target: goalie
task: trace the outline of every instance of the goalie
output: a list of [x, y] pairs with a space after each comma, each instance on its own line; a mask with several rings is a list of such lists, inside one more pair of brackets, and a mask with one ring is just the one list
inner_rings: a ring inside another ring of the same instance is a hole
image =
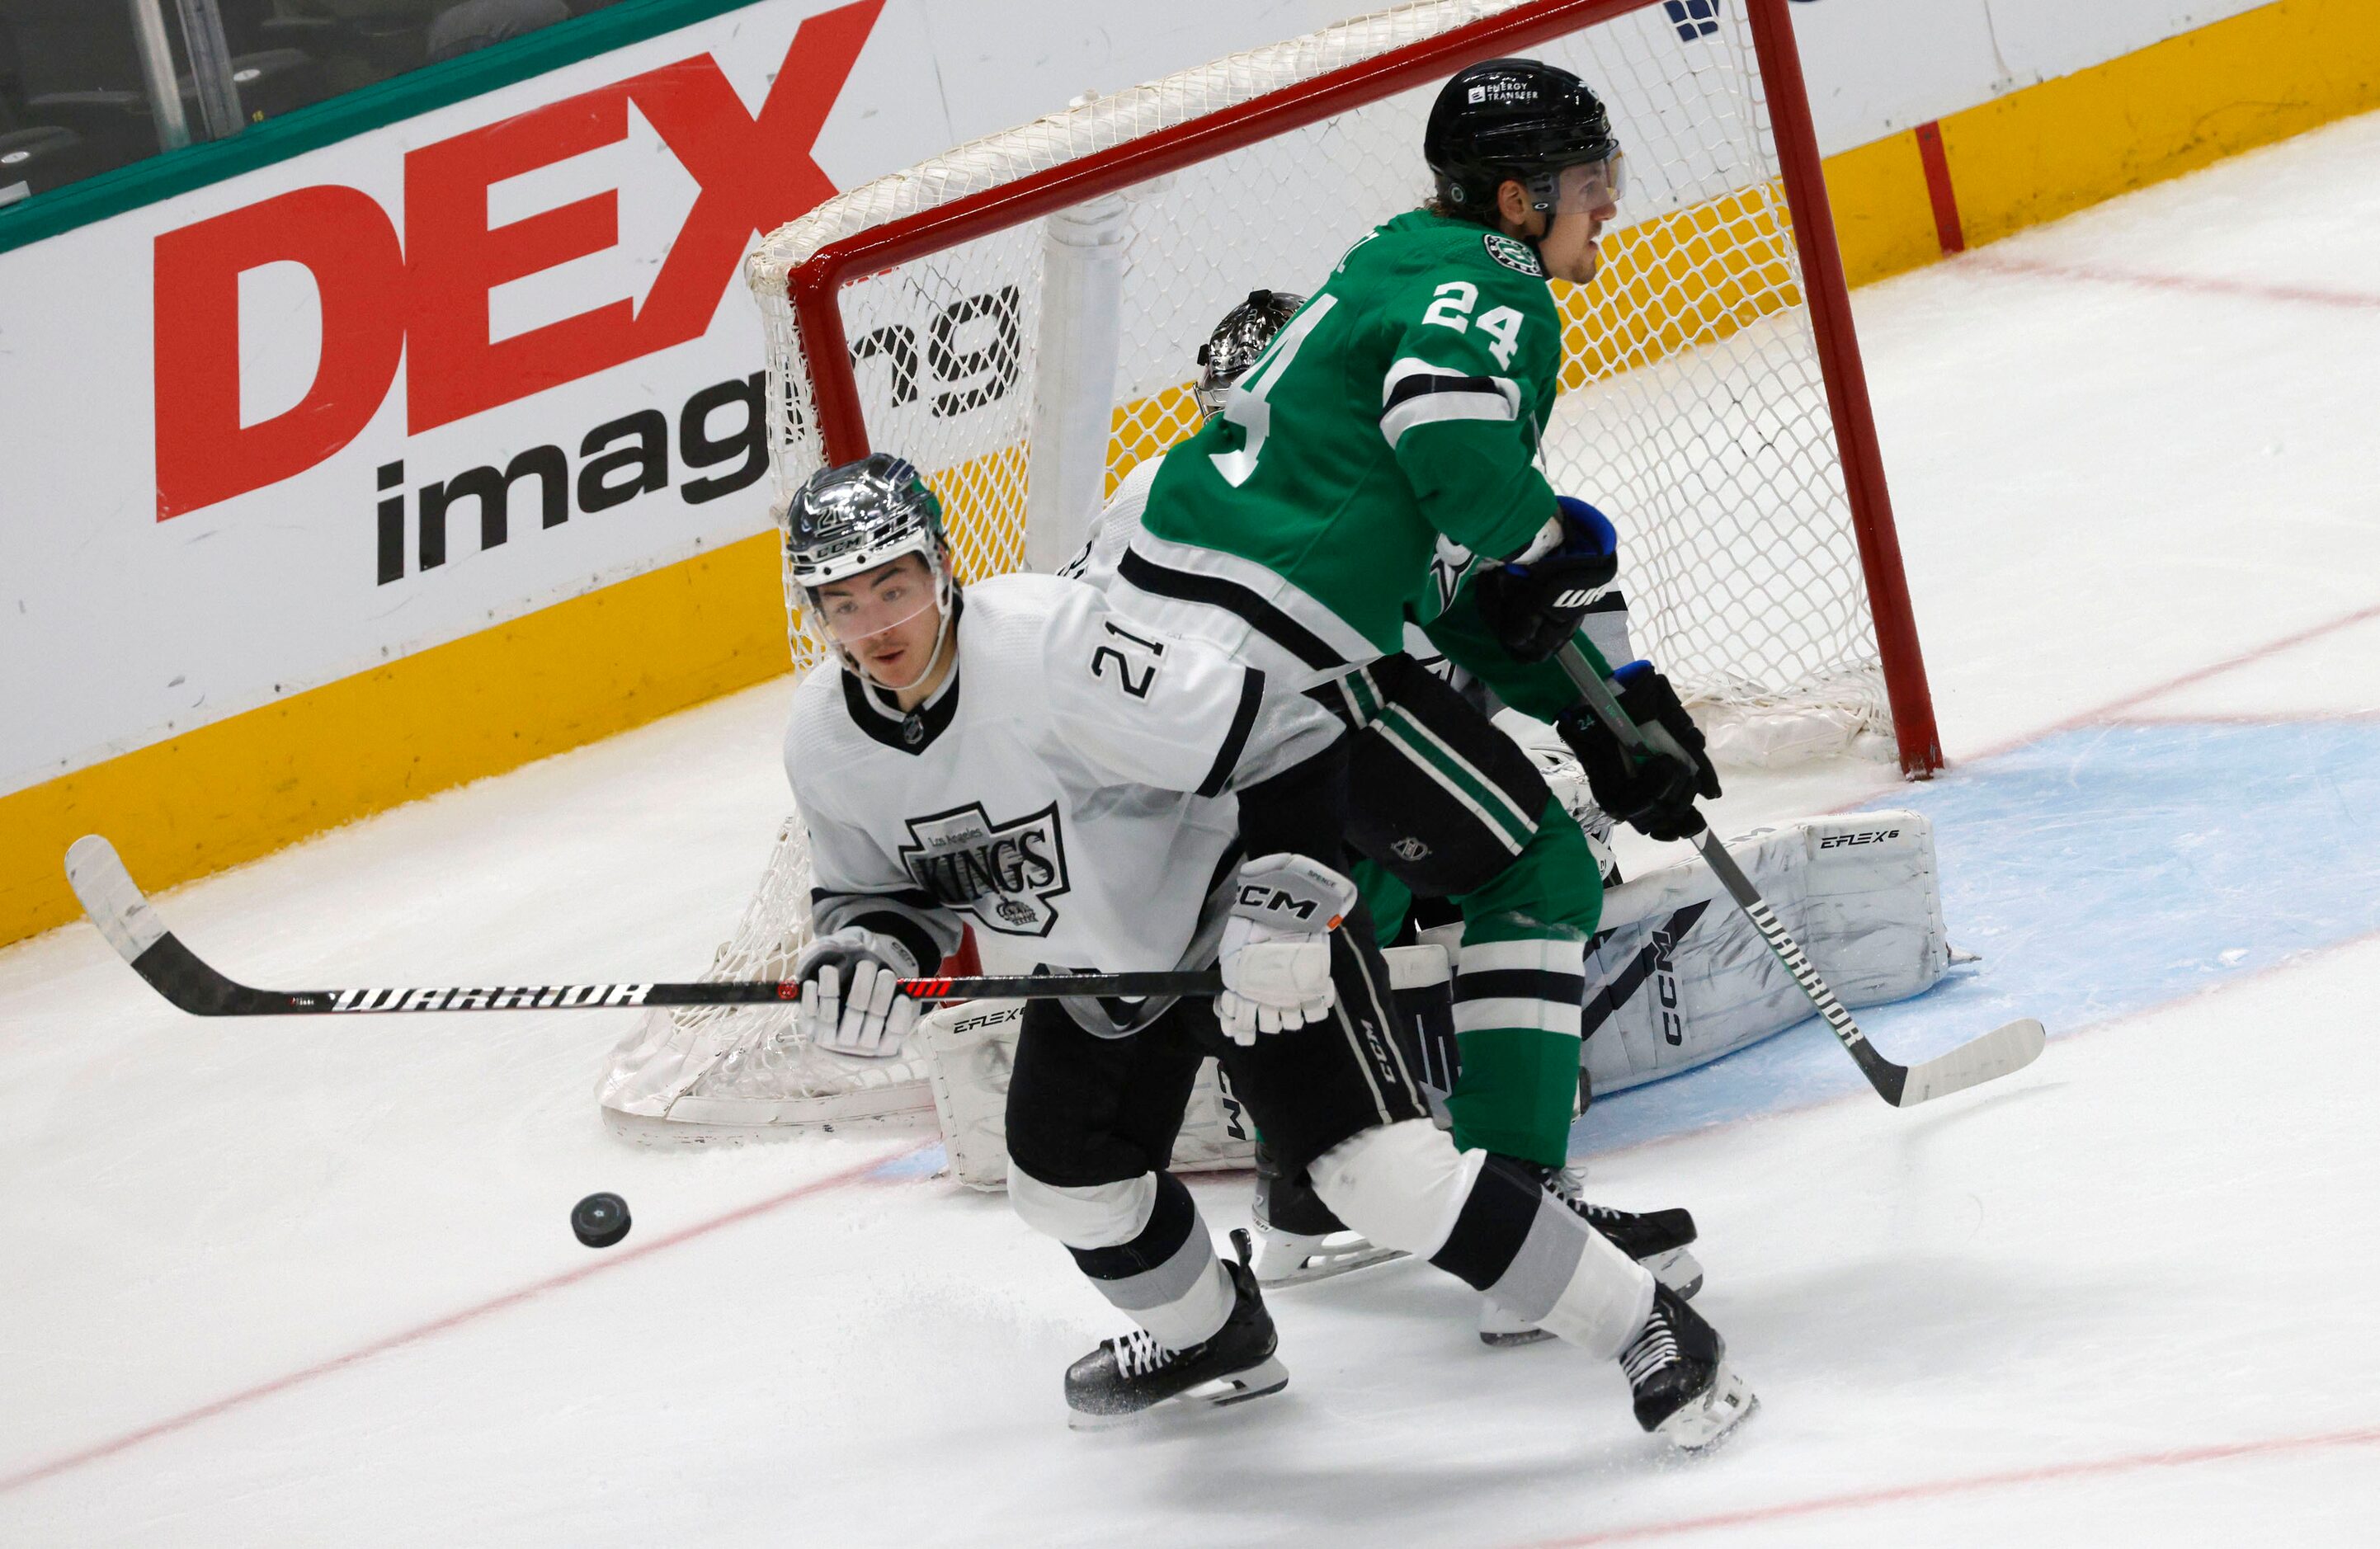
[[1034, 1001], [1028, 1009], [1009, 1090], [1007, 1125], [1012, 1205], [1030, 1224], [1066, 1245], [1087, 1277], [1139, 1326], [1075, 1362], [1064, 1387], [1078, 1423], [1112, 1422], [1170, 1399], [1232, 1403], [1284, 1386], [1272, 1324], [1247, 1265], [1220, 1262], [1190, 1193], [1164, 1167], [1200, 1059], [1218, 1051], [1263, 1132], [1339, 1216], [1376, 1242], [1427, 1258], [1522, 1317], [1623, 1367], [1640, 1424], [1689, 1449], [1711, 1444], [1748, 1414], [1753, 1401], [1707, 1323], [1518, 1163], [1477, 1150], [1463, 1155], [1429, 1119], [1364, 909], [1340, 865], [1344, 735], [1335, 718], [1223, 653], [1117, 616], [1093, 588], [1058, 577], [1007, 575], [957, 589], [935, 501], [909, 465], [881, 454], [817, 474], [786, 512], [788, 556], [808, 627], [842, 665], [810, 674], [797, 692], [785, 757], [812, 844], [816, 939], [795, 965], [809, 1035], [827, 1047], [881, 1052], [915, 1018], [892, 986], [954, 946], [968, 916], [990, 972], [1220, 967], [1225, 990], [1214, 1002]]

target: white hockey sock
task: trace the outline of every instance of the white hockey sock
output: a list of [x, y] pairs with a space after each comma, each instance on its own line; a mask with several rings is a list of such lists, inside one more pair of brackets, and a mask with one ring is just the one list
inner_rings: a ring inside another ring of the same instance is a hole
[[1541, 1186], [1535, 1173], [1510, 1159], [1479, 1152], [1457, 1154], [1450, 1138], [1422, 1119], [1370, 1129], [1324, 1154], [1308, 1169], [1318, 1192], [1342, 1219], [1379, 1245], [1404, 1249], [1463, 1278], [1512, 1313], [1601, 1358], [1614, 1358], [1644, 1325], [1652, 1303], [1654, 1278]]
[[1170, 1349], [1203, 1342], [1221, 1328], [1235, 1304], [1236, 1291], [1214, 1252], [1211, 1238], [1187, 1190], [1170, 1174], [1148, 1174], [1116, 1183], [1069, 1187], [1044, 1183], [1012, 1165], [1010, 1187], [1013, 1206], [1027, 1222], [1068, 1246], [1079, 1267], [1107, 1299]]

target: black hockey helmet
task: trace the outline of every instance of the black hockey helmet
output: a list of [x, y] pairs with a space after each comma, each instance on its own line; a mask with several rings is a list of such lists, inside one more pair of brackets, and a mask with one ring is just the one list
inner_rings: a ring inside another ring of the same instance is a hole
[[1204, 415], [1210, 419], [1221, 413], [1225, 391], [1245, 373], [1307, 298], [1300, 294], [1257, 289], [1225, 314], [1196, 355], [1201, 371], [1193, 390]]
[[1437, 181], [1440, 212], [1493, 224], [1498, 220], [1497, 193], [1503, 180], [1518, 180], [1526, 188], [1534, 209], [1550, 214], [1558, 206], [1563, 168], [1597, 162], [1609, 163], [1608, 194], [1615, 198], [1620, 190], [1620, 148], [1603, 103], [1577, 75], [1532, 58], [1505, 58], [1472, 65], [1450, 79], [1434, 102], [1425, 130], [1424, 156]]

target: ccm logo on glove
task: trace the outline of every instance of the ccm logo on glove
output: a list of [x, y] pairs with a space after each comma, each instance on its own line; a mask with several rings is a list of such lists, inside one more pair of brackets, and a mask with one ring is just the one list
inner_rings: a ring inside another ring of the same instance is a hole
[[[1247, 916], [1278, 918], [1282, 914], [1310, 926], [1322, 908], [1321, 902], [1311, 897], [1300, 897], [1291, 891], [1257, 883], [1245, 883], [1238, 889], [1236, 912]], [[1318, 928], [1325, 930], [1337, 929], [1344, 916], [1333, 914]]]

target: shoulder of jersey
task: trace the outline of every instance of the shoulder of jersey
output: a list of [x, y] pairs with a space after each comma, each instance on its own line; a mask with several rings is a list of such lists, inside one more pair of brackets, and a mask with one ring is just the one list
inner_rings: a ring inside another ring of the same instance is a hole
[[1084, 583], [1066, 577], [1022, 571], [996, 575], [968, 584], [965, 587], [966, 606], [971, 610], [988, 608], [1004, 614], [1023, 609], [1053, 607], [1084, 587]]
[[1087, 583], [1068, 577], [1025, 572], [998, 575], [967, 585], [961, 625], [962, 660], [995, 675], [1001, 693], [1015, 685], [1007, 681], [1014, 674], [1038, 675], [1055, 633], [1065, 633], [1065, 623], [1099, 594]]
[[1391, 234], [1413, 245], [1407, 251], [1416, 248], [1430, 255], [1434, 267], [1450, 265], [1461, 269], [1483, 269], [1492, 272], [1543, 282], [1547, 276], [1536, 250], [1525, 243], [1466, 221], [1439, 217], [1408, 225]]
[[[834, 766], [844, 754], [868, 746], [859, 730], [851, 724], [843, 685], [844, 669], [832, 658], [814, 666], [797, 684], [784, 740], [789, 771], [798, 786], [824, 781], [820, 772]], [[819, 781], [807, 782], [800, 777], [806, 774], [820, 776]]]

